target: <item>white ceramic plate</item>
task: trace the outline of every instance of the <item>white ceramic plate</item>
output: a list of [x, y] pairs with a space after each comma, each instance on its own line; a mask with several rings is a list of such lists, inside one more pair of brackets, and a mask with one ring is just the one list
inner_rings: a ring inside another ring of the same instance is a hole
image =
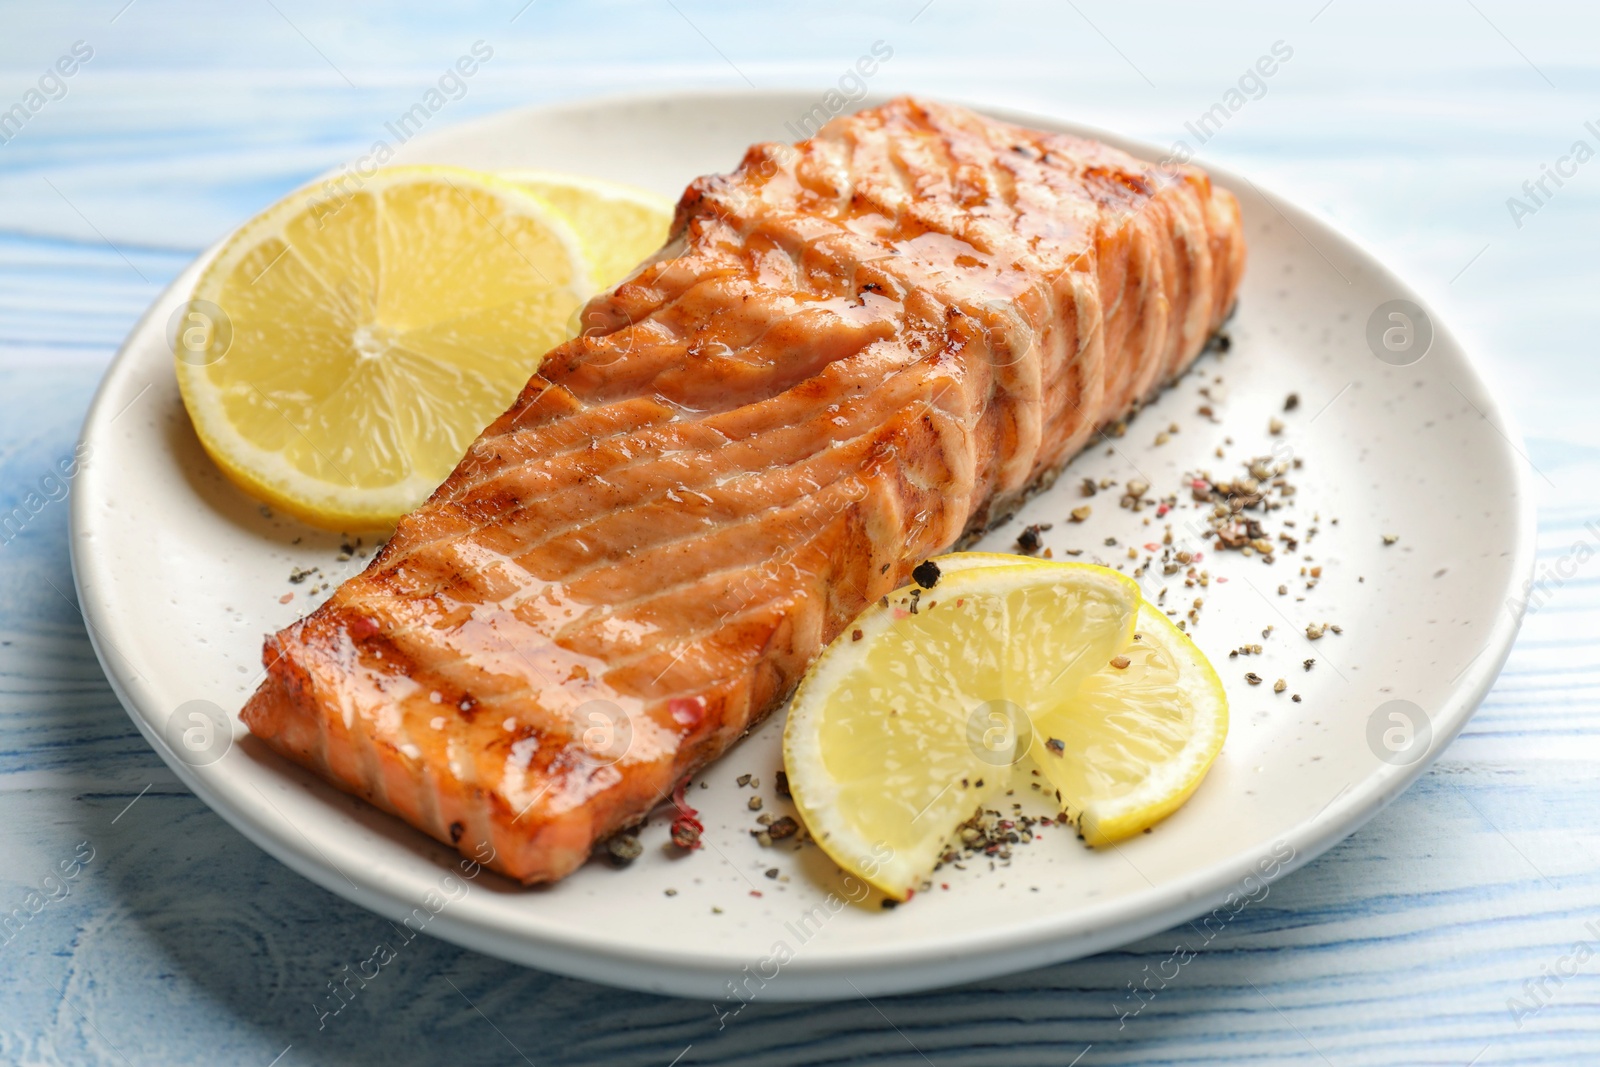
[[[453, 853], [261, 749], [232, 717], [259, 679], [261, 637], [308, 611], [313, 583], [289, 584], [292, 568], [315, 565], [336, 579], [365, 561], [337, 562], [339, 539], [272, 517], [224, 481], [197, 445], [176, 390], [165, 326], [200, 266], [190, 266], [144, 316], [109, 370], [83, 429], [89, 452], [74, 492], [72, 542], [77, 587], [99, 657], [133, 720], [190, 788], [248, 837], [310, 879], [381, 914], [482, 952], [593, 980], [680, 995], [798, 1000], [912, 990], [965, 981], [1091, 954], [1217, 909], [1214, 928], [1261, 886], [1330, 847], [1403, 790], [1459, 730], [1495, 678], [1520, 622], [1512, 599], [1532, 570], [1533, 506], [1517, 436], [1478, 370], [1442, 322], [1420, 308], [1411, 318], [1433, 334], [1423, 359], [1420, 332], [1411, 349], [1380, 361], [1366, 339], [1373, 312], [1393, 299], [1426, 303], [1346, 235], [1242, 178], [1211, 169], [1242, 201], [1251, 259], [1227, 356], [1210, 355], [1113, 443], [1082, 454], [1052, 490], [978, 547], [1008, 549], [1023, 523], [1052, 522], [1045, 544], [1126, 565], [1126, 545], [1158, 541], [1161, 523], [1172, 521], [1182, 543], [1190, 504], [1152, 526], [1102, 492], [1087, 523], [1065, 523], [1084, 479], [1145, 477], [1159, 494], [1181, 491], [1185, 471], [1239, 474], [1238, 461], [1276, 448], [1301, 460], [1294, 517], [1302, 534], [1315, 524], [1314, 564], [1205, 553], [1201, 565], [1226, 581], [1186, 590], [1178, 573], [1168, 604], [1206, 600], [1194, 635], [1220, 668], [1233, 704], [1233, 729], [1220, 759], [1192, 801], [1163, 825], [1115, 850], [1092, 852], [1060, 828], [1016, 851], [1010, 865], [939, 871], [934, 888], [895, 910], [839, 904], [837, 873], [815, 847], [760, 848], [737, 774], [755, 773], [770, 813], [788, 810], [771, 791], [780, 760], [780, 713], [707, 771], [693, 789], [710, 847], [683, 857], [666, 847], [666, 819], [652, 820], [643, 857], [621, 872], [596, 860], [560, 885], [528, 891], [485, 873], [466, 880]], [[750, 142], [794, 139], [784, 127], [816, 104], [804, 94], [667, 95], [519, 110], [418, 137], [400, 147], [396, 161], [571, 169], [676, 195], [694, 175], [733, 168]], [[232, 730], [204, 761], [162, 738], [197, 721], [175, 712], [193, 700], [221, 705]], [[1019, 117], [1041, 127], [1098, 136], [1154, 160], [1159, 150], [1055, 120]], [[1306, 640], [1308, 622], [1337, 622], [1344, 632]], [[1261, 642], [1264, 655], [1229, 660], [1228, 649]], [[1316, 589], [1306, 592], [1299, 566], [1322, 567]], [[1220, 374], [1227, 395], [1198, 396]], [[1155, 434], [1176, 421], [1181, 431], [1156, 447]], [[1267, 434], [1273, 416], [1288, 424], [1280, 437]], [[1219, 422], [1195, 413], [1209, 402]]]

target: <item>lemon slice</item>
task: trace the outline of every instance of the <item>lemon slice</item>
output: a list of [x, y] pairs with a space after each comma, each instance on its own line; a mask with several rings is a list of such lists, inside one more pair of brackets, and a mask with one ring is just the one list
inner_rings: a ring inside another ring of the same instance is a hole
[[1146, 601], [1138, 613], [1135, 638], [1117, 662], [1127, 661], [1127, 667], [1109, 666], [1087, 677], [1071, 699], [1034, 719], [1033, 761], [1059, 793], [1064, 809], [1076, 819], [1083, 838], [1091, 847], [1112, 844], [1152, 826], [1180, 807], [1201, 783], [1224, 743], [1228, 728], [1228, 705], [1223, 685], [1205, 655], [1158, 609]]
[[523, 186], [557, 209], [577, 232], [589, 258], [595, 282], [602, 288], [611, 287], [626, 278], [644, 259], [661, 248], [667, 238], [673, 218], [674, 206], [671, 201], [645, 190], [587, 177], [540, 170], [501, 171], [500, 177]]
[[583, 247], [564, 217], [524, 188], [490, 175], [448, 167], [394, 167], [360, 181], [349, 175], [300, 189], [243, 226], [207, 266], [172, 326], [178, 382], [200, 441], [221, 469], [246, 491], [315, 525], [338, 530], [383, 529], [422, 502], [453, 468], [477, 434], [509, 406], [548, 350], [568, 337], [568, 321], [594, 288]]
[[1070, 693], [1131, 642], [1140, 597], [1136, 583], [1113, 570], [1085, 564], [1023, 562], [1015, 566], [953, 569], [928, 590], [909, 585], [866, 611], [820, 655], [793, 698], [783, 740], [789, 787], [814, 839], [835, 862], [896, 899], [905, 900], [934, 866], [955, 828], [1006, 787], [1014, 767], [1028, 752], [1030, 708], [1052, 694]]
[[[1122, 654], [1127, 666], [1110, 664], [1089, 676], [1071, 698], [1033, 717], [1032, 761], [1052, 785], [1088, 844], [1101, 847], [1137, 834], [1174, 812], [1198, 787], [1220, 751], [1228, 730], [1228, 701], [1219, 677], [1200, 649], [1155, 606], [1145, 601], [1139, 608], [1134, 641]], [[1021, 562], [1016, 556], [964, 553], [935, 560], [946, 574], [977, 567], [1014, 566]]]

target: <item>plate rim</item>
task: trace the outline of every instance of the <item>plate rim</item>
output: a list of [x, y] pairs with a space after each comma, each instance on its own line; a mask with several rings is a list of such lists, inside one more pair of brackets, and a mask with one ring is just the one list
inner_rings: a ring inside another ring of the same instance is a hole
[[[934, 942], [908, 941], [876, 950], [873, 956], [814, 963], [802, 953], [783, 967], [786, 980], [761, 991], [766, 1000], [815, 1000], [864, 993], [902, 993], [990, 977], [1089, 955], [1152, 934], [1212, 909], [1253, 877], [1269, 883], [1309, 862], [1361, 827], [1427, 771], [1464, 727], [1495, 682], [1514, 644], [1524, 611], [1497, 611], [1482, 648], [1455, 682], [1433, 718], [1434, 738], [1425, 756], [1403, 767], [1383, 764], [1277, 838], [1295, 850], [1291, 859], [1264, 876], [1254, 863], [1260, 849], [1228, 856], [1183, 875], [1096, 905], [1099, 927], [1084, 930], [1080, 911], [1067, 911], [1001, 932], [965, 932]], [[234, 802], [169, 751], [156, 726], [141, 712], [135, 684], [103, 646], [110, 607], [95, 596], [106, 576], [88, 542], [94, 525], [91, 464], [70, 505], [69, 544], [74, 584], [92, 647], [117, 698], [141, 733], [180, 780], [235, 829], [291, 869], [346, 900], [393, 920], [408, 914], [417, 904], [403, 891], [359, 870], [348, 874], [306, 853], [287, 818]], [[588, 980], [669, 995], [724, 997], [723, 982], [752, 960], [720, 951], [687, 952], [644, 945], [622, 950], [566, 930], [508, 929], [469, 909], [447, 909], [434, 916], [426, 931], [458, 945], [527, 966]], [[1503, 405], [1475, 351], [1420, 291], [1390, 268], [1365, 242], [1317, 212], [1230, 168], [1195, 157], [1216, 183], [1229, 188], [1249, 187], [1294, 226], [1299, 221], [1341, 242], [1398, 295], [1414, 300], [1430, 314], [1436, 333], [1454, 346], [1485, 407], [1483, 414], [1504, 436], [1517, 511], [1508, 550], [1511, 595], [1535, 565], [1537, 500], [1522, 454], [1520, 426]], [[668, 103], [721, 105], [752, 100], [814, 102], [814, 93], [796, 89], [689, 88], [595, 95], [495, 111], [418, 135], [411, 143], [423, 145], [522, 117]], [[92, 446], [119, 375], [132, 365], [132, 347], [152, 328], [155, 312], [229, 238], [226, 234], [187, 265], [141, 315], [107, 366], [85, 416], [79, 440]], [[1074, 120], [980, 101], [958, 101], [984, 114], [1007, 121], [1099, 140], [1149, 161], [1165, 155], [1156, 144]], [[873, 93], [858, 103], [868, 107], [889, 97]]]

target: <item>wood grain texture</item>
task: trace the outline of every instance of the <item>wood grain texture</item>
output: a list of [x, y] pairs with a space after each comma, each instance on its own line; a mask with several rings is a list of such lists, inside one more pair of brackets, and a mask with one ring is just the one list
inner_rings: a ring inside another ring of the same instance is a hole
[[[1505, 204], [1597, 121], [1596, 15], [1575, 5], [1310, 3], [1190, 10], [1190, 5], [1026, 4], [1004, 10], [913, 0], [872, 10], [826, 2], [797, 15], [725, 1], [587, 5], [558, 2], [340, 7], [290, 0], [227, 9], [180, 0], [100, 0], [83, 6], [9, 5], [0, 39], [0, 108], [8, 107], [80, 39], [95, 53], [0, 151], [0, 512], [16, 507], [71, 447], [98, 374], [153, 295], [205, 244], [303, 179], [361, 150], [475, 39], [491, 42], [496, 56], [436, 121], [455, 121], [517, 103], [661, 86], [828, 86], [877, 39], [895, 49], [872, 85], [1042, 109], [1170, 143], [1277, 40], [1295, 54], [1201, 151], [1341, 221], [1427, 293], [1479, 346], [1524, 427], [1542, 491], [1540, 565], [1569, 571], [1528, 619], [1503, 676], [1464, 734], [1420, 783], [1340, 847], [1277, 885], [1209, 942], [1188, 926], [1088, 960], [929, 995], [818, 1005], [755, 1004], [720, 1024], [714, 1005], [627, 993], [539, 974], [420, 937], [320, 1030], [314, 1003], [392, 928], [269, 860], [183, 789], [136, 733], [103, 680], [74, 601], [66, 547], [66, 502], [50, 501], [0, 548], [0, 917], [89, 849], [62, 896], [0, 938], [0, 1064], [336, 1063], [739, 1064], [1582, 1064], [1600, 1060], [1600, 957], [1527, 991], [1600, 925], [1600, 840], [1595, 765], [1600, 756], [1600, 552], [1600, 526], [1600, 363], [1591, 358], [1600, 161], [1588, 163], [1517, 225]], [[1180, 942], [1196, 952], [1136, 1015], [1127, 985], [1164, 966]], [[1514, 1020], [1508, 1000], [1545, 1006]]]

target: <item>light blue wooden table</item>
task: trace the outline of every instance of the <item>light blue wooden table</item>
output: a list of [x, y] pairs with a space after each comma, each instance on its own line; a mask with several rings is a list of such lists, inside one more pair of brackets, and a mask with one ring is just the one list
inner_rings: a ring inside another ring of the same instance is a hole
[[[714, 0], [335, 5], [304, 0], [113, 0], [51, 5], [9, 2], [0, 11], [0, 109], [28, 104], [26, 120], [0, 125], [0, 514], [39, 494], [39, 511], [0, 547], [0, 916], [27, 913], [0, 934], [0, 1064], [344, 1063], [723, 1064], [1501, 1064], [1600, 1063], [1600, 554], [1600, 374], [1594, 309], [1600, 294], [1600, 160], [1586, 162], [1535, 202], [1524, 189], [1583, 139], [1600, 149], [1600, 20], [1591, 6], [1476, 0], [1410, 5], [1329, 0], [1223, 5], [1075, 2], [976, 5], [950, 0], [780, 5]], [[1179, 930], [1082, 962], [927, 995], [811, 1006], [756, 1003], [722, 1028], [711, 1004], [627, 993], [536, 973], [423, 938], [321, 1031], [313, 1006], [340, 968], [385, 934], [384, 922], [302, 880], [245, 841], [177, 783], [124, 717], [91, 652], [71, 589], [64, 500], [45, 476], [71, 450], [91, 390], [134, 319], [183, 264], [228, 228], [318, 171], [353, 155], [477, 39], [495, 50], [450, 120], [527, 102], [654, 87], [827, 86], [877, 40], [894, 49], [872, 85], [1044, 110], [1170, 143], [1278, 41], [1294, 55], [1202, 150], [1344, 223], [1408, 276], [1475, 342], [1524, 427], [1541, 489], [1541, 565], [1569, 571], [1530, 617], [1501, 680], [1463, 736], [1410, 792], [1358, 833], [1245, 911], [1161, 995], [1125, 1020], [1127, 986], [1170, 954]]]

